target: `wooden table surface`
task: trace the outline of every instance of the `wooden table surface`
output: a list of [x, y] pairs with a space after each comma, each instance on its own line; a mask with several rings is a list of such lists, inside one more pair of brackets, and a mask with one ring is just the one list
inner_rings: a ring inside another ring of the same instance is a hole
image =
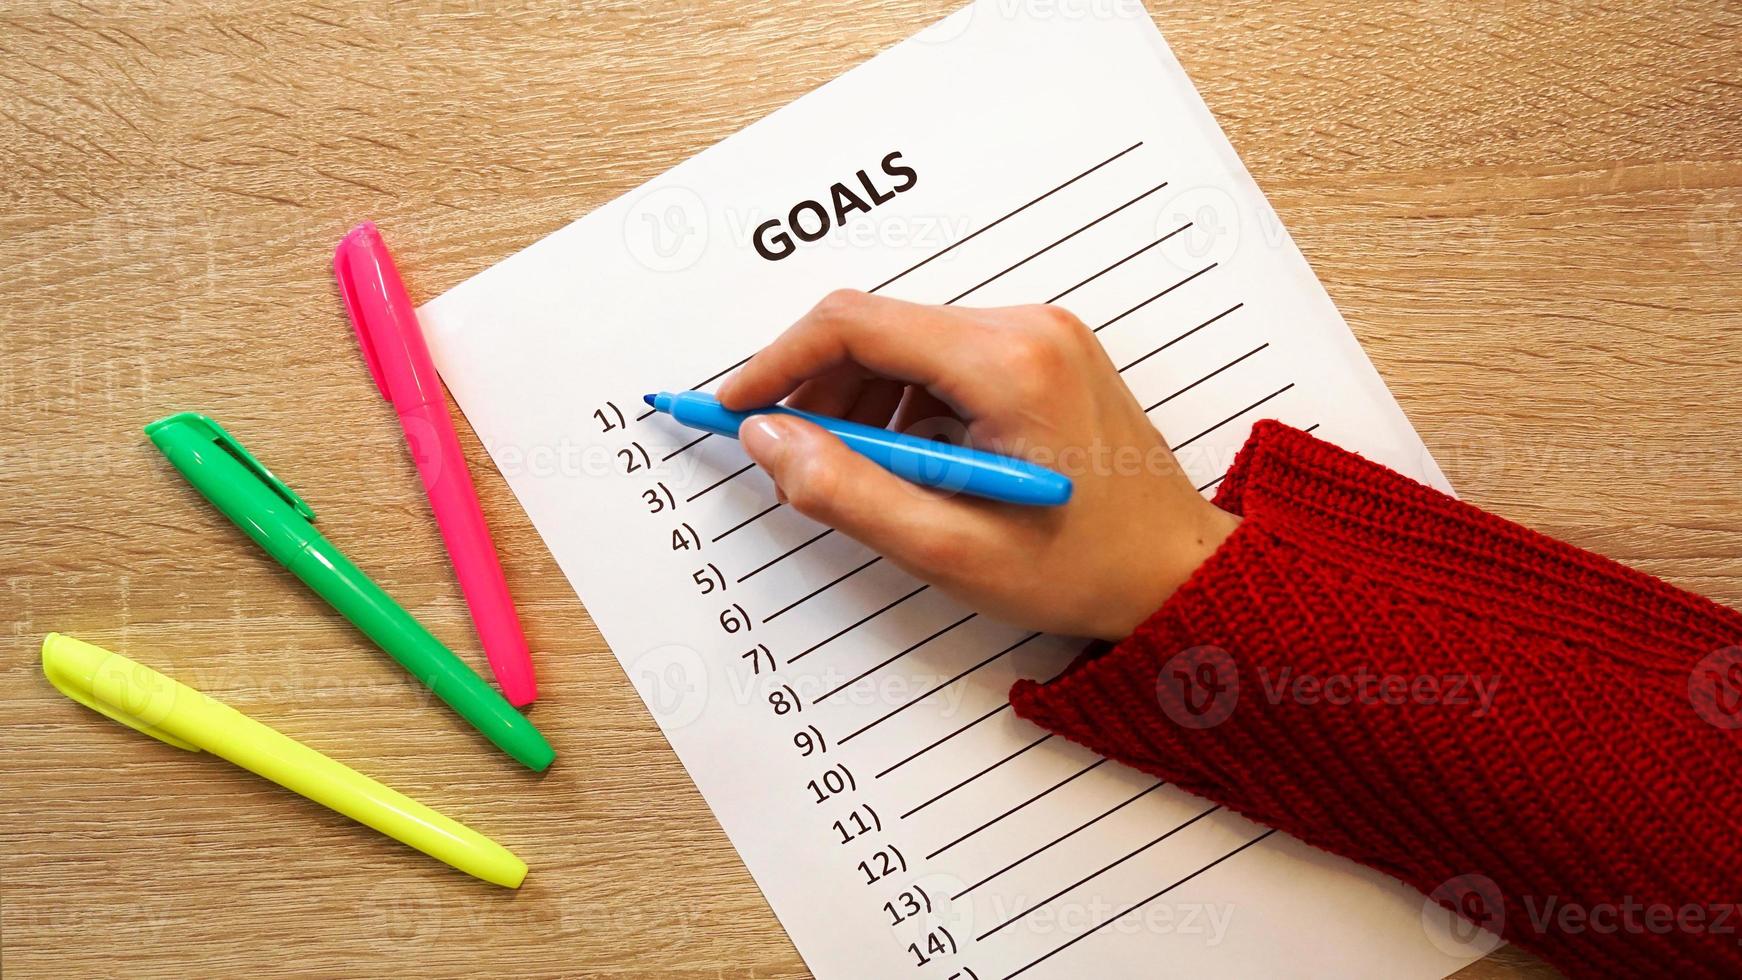
[[[457, 975], [485, 969], [564, 976], [788, 977], [805, 967], [501, 479], [461, 429], [540, 666], [543, 698], [533, 714], [563, 758], [543, 780], [508, 766], [191, 493], [140, 435], [142, 423], [182, 408], [220, 416], [317, 508], [328, 533], [466, 658], [482, 660], [397, 426], [361, 367], [328, 271], [331, 246], [361, 216], [385, 225], [418, 298], [431, 297], [887, 47], [947, 10], [944, 0], [643, 3], [639, 0], [182, 3], [12, 0], [0, 12], [0, 351], [0, 562], [10, 623], [0, 690], [0, 949], [6, 976]], [[1454, 483], [1469, 500], [1729, 603], [1742, 599], [1742, 100], [1742, 5], [1735, 1], [1154, 0], [1149, 9]], [[223, 763], [186, 755], [107, 722], [57, 696], [40, 675], [37, 644], [54, 629], [129, 653], [509, 842], [535, 869], [521, 892], [489, 889]], [[1471, 968], [1472, 977], [1538, 973], [1529, 957], [1506, 955]], [[1119, 0], [1045, 0], [1092, 11]]]

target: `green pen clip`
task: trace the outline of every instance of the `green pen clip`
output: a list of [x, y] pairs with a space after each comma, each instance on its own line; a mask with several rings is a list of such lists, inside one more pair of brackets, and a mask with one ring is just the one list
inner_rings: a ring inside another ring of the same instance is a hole
[[306, 520], [313, 522], [317, 519], [314, 510], [281, 479], [255, 457], [249, 450], [212, 418], [196, 412], [181, 412], [149, 423], [143, 428], [148, 437], [158, 430], [173, 425], [182, 424], [207, 433], [213, 442], [228, 453]]

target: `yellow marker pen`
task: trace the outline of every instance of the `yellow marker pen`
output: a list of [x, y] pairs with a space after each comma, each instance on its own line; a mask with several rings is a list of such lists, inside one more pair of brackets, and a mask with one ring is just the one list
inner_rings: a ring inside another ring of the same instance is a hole
[[64, 695], [123, 724], [187, 751], [208, 751], [404, 843], [473, 876], [504, 887], [518, 888], [527, 873], [526, 864], [496, 842], [191, 688], [123, 656], [53, 632], [42, 641], [44, 675]]

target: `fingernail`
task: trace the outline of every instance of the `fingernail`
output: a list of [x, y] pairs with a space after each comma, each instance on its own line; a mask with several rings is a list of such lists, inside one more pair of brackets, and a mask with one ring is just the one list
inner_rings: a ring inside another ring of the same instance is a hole
[[741, 428], [740, 439], [748, 455], [759, 465], [765, 469], [773, 470], [778, 466], [787, 449], [785, 438], [776, 422], [764, 416], [754, 416], [746, 421]]

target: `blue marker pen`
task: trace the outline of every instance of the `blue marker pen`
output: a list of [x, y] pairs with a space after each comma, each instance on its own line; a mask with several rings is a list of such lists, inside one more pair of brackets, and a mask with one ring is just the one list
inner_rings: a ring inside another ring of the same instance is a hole
[[683, 425], [736, 439], [743, 421], [758, 414], [785, 414], [805, 419], [836, 435], [850, 448], [907, 481], [934, 488], [1020, 505], [1055, 506], [1068, 502], [1072, 492], [1072, 480], [1058, 472], [1017, 459], [912, 436], [859, 423], [774, 406], [743, 413], [724, 409], [714, 397], [698, 391], [644, 395], [645, 402]]

